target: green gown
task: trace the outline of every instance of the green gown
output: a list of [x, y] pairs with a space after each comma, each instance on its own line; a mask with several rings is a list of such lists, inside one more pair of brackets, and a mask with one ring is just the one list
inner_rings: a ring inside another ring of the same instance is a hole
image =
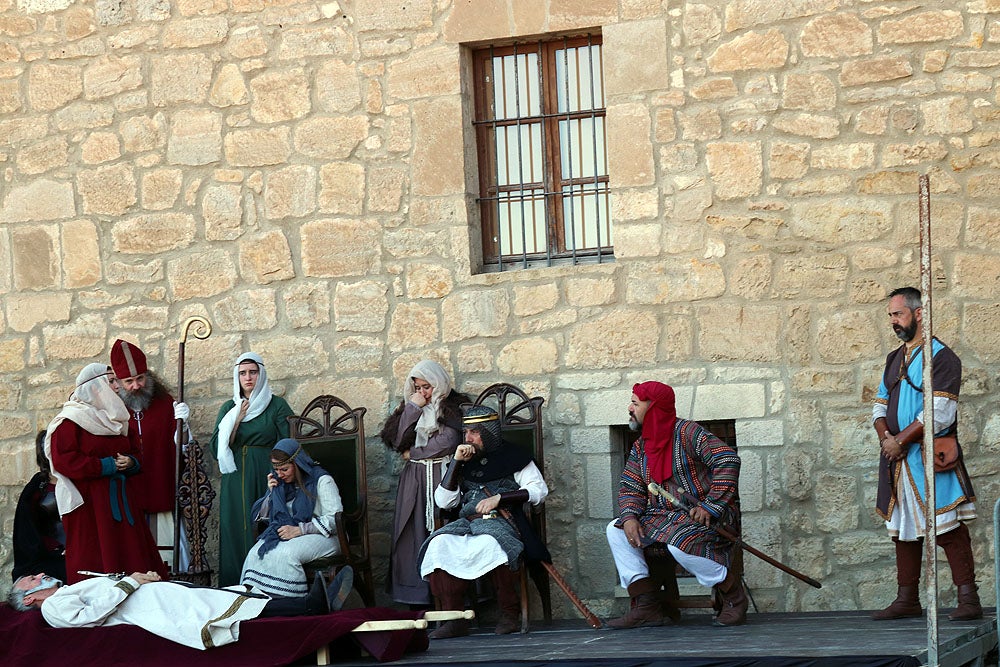
[[[255, 542], [251, 512], [252, 504], [267, 492], [267, 474], [271, 472], [270, 451], [279, 439], [290, 437], [287, 417], [295, 414], [287, 402], [279, 396], [274, 396], [262, 413], [250, 421], [239, 423], [232, 449], [237, 471], [220, 476], [220, 558], [218, 586], [238, 585], [245, 556]], [[218, 414], [209, 450], [217, 457], [219, 421], [234, 407], [234, 400], [229, 400], [223, 405]]]

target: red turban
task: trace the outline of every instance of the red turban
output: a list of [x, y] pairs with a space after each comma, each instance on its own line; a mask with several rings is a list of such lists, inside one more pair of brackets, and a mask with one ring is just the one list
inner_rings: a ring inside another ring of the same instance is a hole
[[118, 338], [114, 343], [111, 350], [111, 365], [117, 378], [124, 379], [146, 373], [148, 369], [145, 355], [138, 347]]
[[641, 434], [643, 438], [650, 474], [654, 481], [660, 484], [672, 476], [672, 454], [676, 419], [675, 396], [673, 389], [668, 385], [654, 381], [633, 385], [633, 392], [640, 401], [649, 401], [650, 403], [643, 419]]

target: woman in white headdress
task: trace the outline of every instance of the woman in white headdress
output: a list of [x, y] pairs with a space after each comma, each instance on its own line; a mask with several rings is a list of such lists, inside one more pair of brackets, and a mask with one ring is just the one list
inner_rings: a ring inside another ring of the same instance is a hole
[[239, 583], [243, 561], [255, 541], [251, 507], [255, 500], [264, 495], [267, 489], [267, 475], [271, 471], [270, 452], [278, 441], [289, 436], [288, 416], [295, 414], [284, 399], [271, 393], [263, 360], [257, 353], [249, 352], [238, 357], [233, 367], [233, 397], [220, 408], [209, 449], [216, 456], [222, 476], [220, 486], [220, 550], [219, 586], [227, 586]]
[[470, 402], [469, 397], [455, 391], [447, 371], [436, 361], [422, 360], [411, 369], [404, 382], [405, 399], [388, 419], [380, 434], [385, 445], [402, 455], [404, 463], [399, 479], [393, 525], [388, 591], [396, 602], [417, 606], [429, 606], [432, 601], [428, 584], [421, 578], [415, 557], [422, 543], [433, 530], [435, 522], [433, 492], [463, 436], [461, 404]]
[[110, 366], [100, 363], [91, 363], [78, 374], [74, 391], [59, 413], [48, 425], [43, 447], [56, 479], [55, 497], [66, 537], [66, 566], [68, 584], [76, 583], [86, 577], [77, 571], [114, 572], [155, 571], [165, 578], [168, 574], [165, 562], [160, 558], [141, 507], [130, 503], [130, 487], [138, 481], [132, 477], [142, 470], [138, 440], [129, 437], [127, 408], [111, 386]]

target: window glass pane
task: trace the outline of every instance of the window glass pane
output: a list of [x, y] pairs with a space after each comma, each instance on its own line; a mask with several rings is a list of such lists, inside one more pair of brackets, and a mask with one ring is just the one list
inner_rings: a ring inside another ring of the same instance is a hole
[[538, 58], [537, 53], [530, 53], [497, 57], [493, 59], [494, 81], [494, 114], [496, 119], [500, 120], [539, 115], [541, 103], [539, 85]]
[[587, 184], [587, 185], [563, 188], [564, 224], [566, 251], [603, 247], [608, 248], [614, 243], [611, 234], [609, 199], [606, 184]]
[[501, 193], [498, 203], [499, 242], [502, 255], [514, 255], [540, 253], [546, 252], [545, 215], [544, 197], [542, 188], [524, 192], [524, 199], [520, 198], [517, 193]]
[[562, 175], [564, 179], [589, 178], [608, 175], [605, 150], [605, 134], [603, 117], [559, 121]]
[[601, 45], [595, 45], [555, 50], [556, 68], [557, 108], [560, 113], [574, 112], [584, 110], [603, 109], [604, 105], [601, 59]]
[[500, 187], [527, 183], [541, 183], [543, 179], [542, 140], [541, 127], [540, 123], [528, 123], [515, 126], [497, 126], [496, 131], [497, 181]]

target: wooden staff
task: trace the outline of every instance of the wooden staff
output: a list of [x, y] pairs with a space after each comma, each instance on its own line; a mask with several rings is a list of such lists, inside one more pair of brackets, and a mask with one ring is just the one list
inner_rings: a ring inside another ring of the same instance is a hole
[[562, 576], [551, 563], [542, 560], [541, 563], [549, 575], [571, 602], [584, 617], [587, 622], [592, 628], [597, 629], [602, 628], [602, 622], [584, 603], [575, 593]]
[[[178, 402], [184, 402], [184, 376], [185, 346], [188, 334], [194, 324], [199, 325], [191, 334], [198, 339], [206, 339], [211, 335], [212, 329], [210, 322], [206, 318], [199, 316], [192, 316], [185, 321], [182, 327], [182, 333], [178, 353]], [[175, 452], [175, 489], [178, 485], [181, 475], [182, 453], [184, 445], [184, 420], [176, 419]], [[180, 553], [180, 531], [181, 511], [179, 505], [180, 495], [175, 493], [174, 524], [173, 572], [178, 573]], [[200, 522], [200, 515], [196, 512], [192, 512], [192, 517], [196, 522]], [[194, 525], [194, 531], [196, 535], [199, 527]]]
[[[602, 622], [585, 604], [573, 590], [551, 562], [539, 561], [552, 579], [567, 597], [570, 601], [580, 612], [591, 627], [597, 629], [602, 628]], [[517, 527], [513, 520], [510, 510], [503, 508], [499, 508], [499, 512], [511, 525]]]
[[[795, 570], [745, 543], [742, 539], [726, 529], [717, 524], [711, 527], [721, 536], [731, 541], [737, 546], [781, 570], [816, 588], [821, 588], [821, 583]], [[664, 498], [674, 505], [690, 513], [691, 506], [679, 499], [655, 482], [650, 482], [648, 486], [649, 491]], [[681, 494], [685, 492], [678, 490]]]

